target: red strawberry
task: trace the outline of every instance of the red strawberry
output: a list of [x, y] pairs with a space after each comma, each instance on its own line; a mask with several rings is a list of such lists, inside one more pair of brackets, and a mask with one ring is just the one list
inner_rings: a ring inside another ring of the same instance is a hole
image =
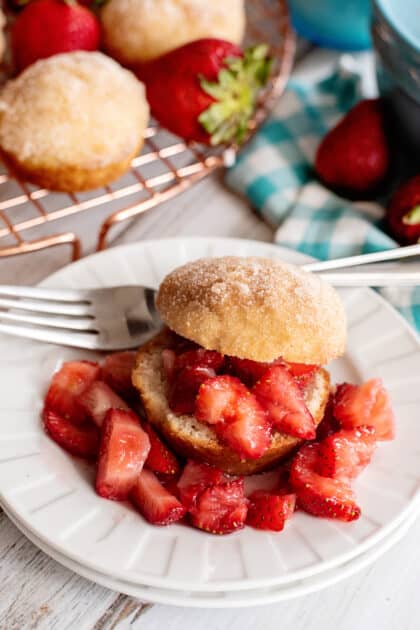
[[176, 497], [171, 494], [159, 481], [152, 471], [144, 469], [139, 475], [130, 495], [133, 501], [140, 512], [150, 523], [157, 525], [168, 525], [178, 521], [184, 516], [186, 512], [185, 508]]
[[178, 414], [190, 414], [194, 413], [196, 396], [202, 383], [216, 375], [215, 371], [211, 368], [198, 366], [188, 366], [180, 370], [180, 371], [175, 377], [173, 385], [170, 389], [169, 398], [168, 402], [171, 410]]
[[78, 398], [85, 390], [89, 385], [99, 377], [100, 371], [98, 364], [86, 361], [80, 361], [78, 362], [70, 362], [64, 363], [60, 370], [53, 375], [45, 400], [45, 408], [54, 411], [65, 419], [79, 424], [86, 419], [86, 411], [79, 405]]
[[333, 412], [335, 401], [335, 397], [333, 393], [330, 393], [328, 401], [324, 412], [324, 416], [322, 420], [318, 425], [316, 431], [316, 440], [321, 441], [330, 435], [336, 433], [340, 428], [338, 421], [334, 418]]
[[295, 508], [296, 494], [281, 494], [269, 492], [261, 490], [256, 490], [249, 496], [249, 505], [246, 523], [251, 526], [258, 529], [277, 531], [281, 531], [284, 527], [285, 521], [292, 516]]
[[244, 527], [246, 517], [248, 508], [248, 501], [244, 495], [244, 488], [243, 479], [237, 479], [232, 481], [208, 488], [201, 493], [197, 498], [195, 507], [191, 510], [190, 515], [191, 521], [194, 526], [210, 533], [217, 534], [227, 534]]
[[316, 371], [317, 367], [316, 365], [307, 364], [299, 363], [286, 362], [286, 366], [295, 378], [306, 377], [313, 374]]
[[355, 503], [353, 490], [345, 482], [322, 476], [315, 472], [318, 461], [319, 444], [309, 444], [302, 447], [294, 458], [291, 469], [290, 482], [297, 495], [297, 500], [300, 507], [307, 512], [315, 516], [331, 518], [347, 521], [356, 520], [360, 515], [360, 509]]
[[231, 479], [230, 477], [218, 469], [210, 465], [189, 460], [186, 465], [177, 483], [178, 490], [180, 499], [185, 507], [189, 510], [194, 507], [198, 495], [206, 489], [213, 486], [218, 485]]
[[358, 428], [362, 426], [372, 426], [375, 430], [375, 435], [377, 440], [391, 440], [395, 437], [394, 416], [389, 396], [382, 383], [381, 379], [376, 378], [368, 381], [359, 386], [349, 384], [345, 383], [338, 386], [335, 398], [334, 415], [341, 427], [347, 429]]
[[132, 351], [126, 351], [111, 354], [106, 357], [103, 363], [102, 368], [103, 378], [112, 389], [124, 398], [129, 400], [137, 399], [137, 392], [132, 383], [131, 375], [135, 365], [136, 352]]
[[198, 349], [190, 350], [176, 356], [175, 365], [175, 370], [178, 371], [187, 368], [209, 368], [217, 372], [222, 366], [224, 362], [224, 356], [216, 351], [207, 350], [199, 347]]
[[125, 500], [136, 482], [137, 477], [141, 471], [150, 449], [150, 442], [148, 437], [141, 427], [136, 415], [129, 411], [111, 409], [107, 414], [103, 425], [96, 481], [96, 490], [99, 495], [106, 498], [116, 500]]
[[101, 427], [107, 412], [111, 409], [123, 409], [128, 410], [129, 408], [125, 402], [103, 381], [94, 381], [77, 399], [78, 404], [82, 407], [90, 418], [94, 421], [97, 426]]
[[32, 0], [17, 17], [12, 27], [11, 37], [13, 56], [17, 69], [20, 71], [40, 59], [46, 58], [56, 54], [80, 50], [93, 51], [99, 48], [100, 31], [99, 22], [92, 12], [75, 2], [67, 2], [60, 0]]
[[256, 459], [262, 456], [269, 446], [271, 441], [270, 425], [263, 410], [255, 397], [237, 378], [226, 375], [221, 375], [208, 380], [201, 386], [196, 401], [195, 416], [201, 421], [214, 424], [216, 432], [224, 442], [243, 457]]
[[245, 384], [249, 387], [252, 387], [263, 375], [267, 370], [267, 369], [273, 365], [284, 365], [284, 361], [282, 359], [278, 359], [271, 363], [263, 362], [259, 362], [247, 359], [242, 359], [235, 357], [229, 357], [228, 362], [228, 368], [231, 373], [236, 376]]
[[52, 439], [64, 449], [70, 453], [77, 456], [89, 459], [95, 458], [99, 449], [99, 434], [98, 430], [94, 425], [80, 426], [75, 426], [59, 415], [52, 410], [45, 408], [43, 412], [43, 422], [46, 431]]
[[374, 452], [376, 445], [375, 435], [372, 429], [366, 428], [358, 429], [343, 429], [334, 434], [330, 435], [323, 440], [319, 446], [318, 455], [318, 461], [316, 469], [319, 474], [326, 477], [330, 477], [347, 481], [358, 476], [370, 461]]
[[198, 420], [213, 425], [235, 417], [236, 410], [236, 404], [239, 397], [247, 395], [248, 390], [237, 378], [227, 375], [221, 375], [206, 381], [200, 388], [195, 405], [195, 414]]
[[173, 476], [178, 474], [179, 470], [179, 463], [175, 456], [165, 445], [149, 423], [143, 421], [142, 427], [149, 437], [150, 445], [150, 450], [146, 459], [145, 466], [154, 472], [164, 475]]
[[366, 193], [373, 190], [382, 182], [386, 175], [389, 167], [390, 157], [385, 131], [385, 126], [383, 106], [380, 100], [365, 100], [358, 103], [324, 138], [317, 151], [315, 166], [316, 172], [326, 185], [332, 188], [360, 194]]
[[233, 140], [239, 142], [245, 137], [248, 123], [254, 111], [259, 90], [267, 83], [270, 70], [270, 62], [267, 56], [268, 50], [266, 44], [248, 49], [244, 54], [239, 47], [227, 41], [209, 38], [194, 41], [136, 68], [136, 74], [146, 85], [147, 97], [153, 115], [161, 124], [172, 132], [186, 139], [215, 145]]
[[287, 369], [281, 366], [274, 366], [267, 370], [261, 379], [257, 382], [252, 391], [261, 405], [267, 412], [271, 422], [276, 429], [287, 434], [304, 439], [314, 439], [316, 434], [315, 423], [304, 401], [302, 392], [294, 379]]
[[401, 244], [413, 244], [419, 242], [420, 238], [420, 174], [410, 179], [400, 186], [393, 196], [387, 210], [386, 219], [392, 236]]

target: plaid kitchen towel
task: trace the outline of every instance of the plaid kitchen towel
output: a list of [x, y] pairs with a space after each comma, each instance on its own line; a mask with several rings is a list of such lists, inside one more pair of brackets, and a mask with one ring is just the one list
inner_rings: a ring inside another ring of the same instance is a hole
[[[278, 244], [297, 250], [322, 260], [394, 248], [397, 244], [380, 229], [384, 211], [382, 207], [374, 203], [353, 203], [337, 196], [317, 182], [313, 172], [313, 166], [316, 150], [323, 136], [363, 95], [363, 85], [359, 74], [342, 65], [332, 75], [316, 83], [290, 81], [288, 89], [264, 125], [238, 157], [236, 164], [227, 172], [226, 179], [227, 185], [240, 194], [245, 195], [260, 214], [277, 229], [275, 240]], [[382, 289], [381, 293], [420, 331], [420, 292], [420, 288]]]

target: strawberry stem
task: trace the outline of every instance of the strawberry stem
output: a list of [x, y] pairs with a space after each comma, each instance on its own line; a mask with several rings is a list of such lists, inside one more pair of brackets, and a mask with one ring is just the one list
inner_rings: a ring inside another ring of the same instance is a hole
[[203, 90], [216, 100], [210, 107], [201, 113], [198, 120], [210, 135], [212, 145], [234, 141], [240, 143], [245, 139], [248, 129], [248, 124], [254, 112], [259, 91], [265, 86], [269, 78], [272, 63], [272, 59], [268, 56], [269, 48], [267, 44], [261, 44], [245, 50], [243, 58], [237, 58], [229, 57], [225, 59], [225, 67], [219, 71], [217, 82], [211, 82], [201, 77], [200, 83]]
[[413, 207], [408, 213], [403, 216], [402, 220], [403, 224], [408, 225], [415, 225], [420, 224], [420, 205], [416, 205], [418, 206]]

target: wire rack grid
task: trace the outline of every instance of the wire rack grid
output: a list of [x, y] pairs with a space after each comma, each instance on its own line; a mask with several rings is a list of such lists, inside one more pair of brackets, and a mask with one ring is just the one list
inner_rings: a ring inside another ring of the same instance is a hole
[[[71, 258], [75, 261], [81, 254], [80, 237], [73, 231], [59, 231], [60, 220], [94, 209], [100, 209], [97, 243], [97, 250], [106, 248], [110, 230], [117, 225], [134, 218], [182, 192], [217, 168], [234, 162], [238, 146], [208, 148], [194, 143], [187, 143], [168, 132], [153, 121], [146, 132], [145, 142], [142, 152], [133, 161], [130, 169], [125, 175], [110, 186], [86, 193], [71, 194], [57, 193], [38, 188], [18, 179], [0, 162], [0, 257], [26, 254], [46, 248], [65, 245], [71, 248]], [[249, 130], [249, 138], [264, 120], [273, 104], [284, 89], [293, 61], [295, 42], [288, 15], [286, 0], [246, 0], [247, 22], [245, 45], [263, 41], [269, 43], [274, 59], [271, 78], [267, 87], [263, 92]]]

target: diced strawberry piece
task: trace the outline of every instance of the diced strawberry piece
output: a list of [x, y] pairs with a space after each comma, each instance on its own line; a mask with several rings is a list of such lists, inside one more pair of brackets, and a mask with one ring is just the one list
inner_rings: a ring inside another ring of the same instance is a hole
[[111, 409], [129, 409], [128, 405], [103, 381], [94, 381], [77, 399], [78, 404], [84, 409], [87, 415], [94, 421], [97, 426], [101, 427], [107, 412]]
[[246, 396], [248, 392], [247, 388], [236, 378], [228, 375], [223, 375], [208, 380], [200, 387], [195, 405], [195, 415], [197, 419], [208, 424], [215, 424], [234, 418], [236, 411], [236, 406], [238, 398], [242, 396]]
[[142, 469], [150, 449], [150, 442], [148, 436], [143, 430], [136, 415], [130, 411], [110, 409], [106, 416], [103, 425], [96, 481], [96, 490], [99, 495], [106, 498], [116, 500], [125, 500], [136, 482], [138, 476]]
[[178, 485], [178, 479], [175, 477], [163, 477], [160, 481], [167, 491], [178, 499], [180, 499]]
[[77, 456], [89, 459], [95, 458], [99, 449], [99, 432], [96, 426], [92, 425], [80, 426], [76, 426], [50, 409], [45, 408], [43, 412], [43, 421], [45, 429], [48, 434], [57, 444], [70, 453]]
[[136, 351], [125, 351], [108, 355], [105, 359], [102, 365], [102, 372], [103, 378], [110, 387], [122, 397], [129, 400], [137, 399], [137, 392], [132, 383], [131, 375], [135, 365]]
[[300, 507], [307, 512], [315, 516], [331, 518], [346, 521], [356, 520], [361, 514], [360, 508], [356, 505], [353, 491], [345, 482], [320, 475], [316, 472], [319, 444], [309, 444], [302, 447], [294, 458], [291, 470], [290, 481], [293, 488], [297, 495], [297, 500]]
[[203, 491], [208, 488], [233, 479], [213, 466], [204, 463], [200, 463], [193, 460], [189, 460], [186, 465], [177, 483], [180, 499], [185, 507], [189, 510], [194, 506], [198, 495]]
[[233, 356], [228, 358], [228, 371], [239, 378], [243, 383], [249, 387], [252, 387], [263, 375], [270, 366], [280, 364], [285, 365], [281, 358], [271, 363], [263, 362], [259, 362], [247, 359], [241, 359]]
[[326, 437], [335, 433], [340, 430], [340, 425], [333, 415], [333, 411], [335, 402], [335, 397], [333, 393], [330, 393], [328, 401], [325, 409], [324, 414], [322, 421], [318, 425], [316, 431], [316, 437], [317, 441], [321, 441], [326, 438]]
[[264, 411], [256, 399], [248, 390], [247, 395], [238, 399], [236, 405], [235, 416], [233, 420], [215, 425], [215, 429], [219, 437], [231, 448], [244, 458], [258, 459], [266, 452], [271, 443], [271, 426]]
[[325, 438], [319, 446], [318, 455], [318, 462], [316, 468], [317, 472], [323, 476], [330, 477], [347, 481], [358, 476], [370, 461], [376, 446], [376, 441], [374, 431], [369, 428], [361, 428], [359, 429], [344, 429]]
[[203, 348], [199, 348], [194, 350], [190, 350], [181, 354], [176, 357], [175, 366], [176, 371], [189, 367], [194, 368], [199, 367], [212, 369], [216, 372], [223, 366], [224, 360], [224, 356], [217, 352], [218, 351], [207, 350]]
[[169, 349], [164, 349], [161, 354], [163, 372], [167, 381], [171, 383], [174, 377], [175, 371], [176, 354], [173, 350]]
[[190, 515], [191, 521], [194, 526], [210, 533], [217, 534], [227, 534], [244, 527], [246, 517], [248, 508], [248, 501], [244, 495], [244, 488], [243, 479], [237, 479], [232, 481], [210, 487], [203, 491], [197, 498], [195, 507], [191, 510]]
[[175, 456], [162, 441], [153, 428], [147, 422], [143, 422], [142, 427], [147, 434], [150, 441], [150, 449], [144, 466], [154, 472], [164, 475], [173, 476], [179, 474], [179, 464], [177, 459]]
[[376, 378], [368, 381], [358, 386], [345, 383], [338, 386], [335, 398], [334, 415], [341, 427], [346, 429], [357, 428], [364, 426], [370, 426], [374, 428], [377, 440], [391, 440], [395, 437], [394, 415], [389, 396], [382, 383], [381, 379]]
[[202, 383], [215, 376], [215, 372], [212, 368], [196, 366], [198, 367], [184, 367], [177, 375], [169, 395], [169, 406], [176, 414], [190, 414], [194, 413], [196, 396]]
[[140, 512], [150, 523], [157, 525], [168, 525], [178, 521], [185, 515], [186, 510], [182, 503], [165, 488], [159, 481], [155, 474], [149, 470], [144, 469], [139, 475], [130, 495], [133, 501]]
[[317, 365], [306, 364], [300, 363], [286, 362], [285, 364], [286, 366], [294, 377], [299, 377], [312, 375], [318, 369]]
[[281, 366], [274, 366], [268, 369], [261, 379], [257, 382], [252, 391], [261, 405], [266, 411], [274, 427], [278, 430], [292, 436], [309, 440], [315, 438], [316, 430], [313, 418], [306, 406], [301, 390], [288, 370]]
[[201, 386], [196, 400], [195, 413], [198, 420], [214, 425], [218, 436], [234, 450], [244, 457], [259, 458], [269, 447], [271, 440], [271, 427], [263, 410], [253, 394], [235, 377], [223, 375], [208, 380]]
[[249, 496], [249, 505], [246, 523], [251, 526], [258, 529], [277, 531], [281, 531], [284, 527], [285, 521], [292, 516], [295, 508], [296, 498], [296, 494], [282, 494], [269, 492], [261, 490], [256, 490]]
[[45, 400], [45, 408], [54, 411], [63, 418], [77, 424], [82, 423], [86, 418], [86, 411], [79, 405], [78, 398], [87, 387], [100, 376], [100, 368], [97, 363], [85, 361], [64, 363], [60, 370], [53, 375]]

